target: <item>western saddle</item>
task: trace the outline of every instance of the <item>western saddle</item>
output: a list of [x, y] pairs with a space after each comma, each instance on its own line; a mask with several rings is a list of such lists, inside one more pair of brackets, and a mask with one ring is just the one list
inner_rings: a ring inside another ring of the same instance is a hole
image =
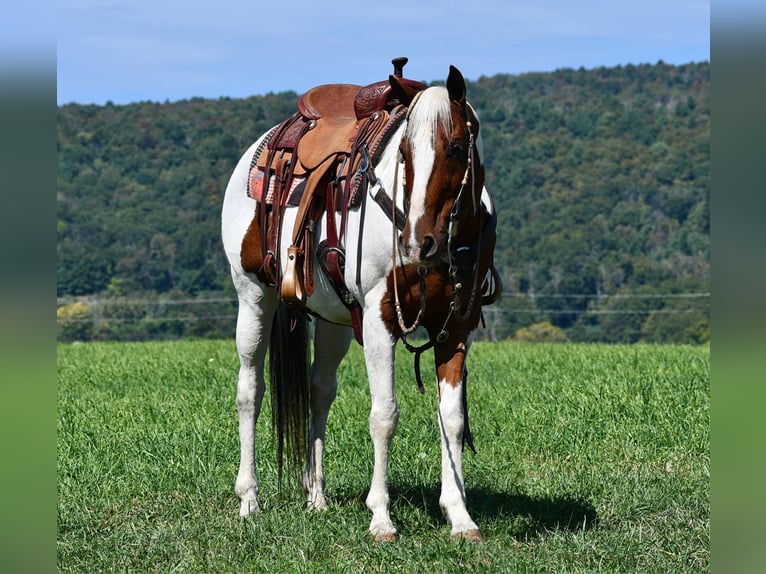
[[[248, 194], [256, 200], [255, 214], [242, 243], [241, 259], [244, 270], [255, 274], [263, 283], [276, 287], [282, 301], [296, 311], [304, 311], [306, 300], [315, 290], [315, 242], [316, 228], [323, 213], [327, 213], [325, 239], [316, 249], [318, 263], [331, 281], [340, 299], [350, 311], [355, 336], [361, 345], [361, 308], [347, 288], [344, 278], [345, 256], [344, 248], [347, 213], [350, 208], [359, 206], [372, 178], [370, 167], [404, 118], [406, 110], [388, 79], [364, 87], [352, 84], [328, 84], [314, 87], [299, 98], [297, 112], [270, 131], [262, 141], [252, 158], [248, 180]], [[287, 206], [298, 206], [284, 273], [280, 272], [280, 250], [283, 214]], [[395, 58], [392, 62], [398, 82], [414, 92], [426, 89], [426, 84], [401, 77], [408, 58]], [[335, 213], [341, 213], [339, 226]], [[401, 214], [395, 223], [402, 225]]]

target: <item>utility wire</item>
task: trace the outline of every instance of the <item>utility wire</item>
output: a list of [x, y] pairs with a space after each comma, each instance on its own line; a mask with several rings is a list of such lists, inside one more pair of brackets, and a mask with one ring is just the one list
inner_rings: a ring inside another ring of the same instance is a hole
[[586, 299], [659, 299], [682, 298], [710, 298], [710, 292], [700, 292], [698, 293], [679, 293], [657, 294], [641, 294], [637, 293], [633, 294], [542, 294], [516, 293], [503, 293], [500, 297], [505, 298], [547, 299], [552, 298]]
[[[614, 294], [546, 294], [514, 293], [503, 293], [500, 298], [539, 299], [553, 299], [557, 298], [568, 299], [661, 299], [688, 298], [708, 298], [712, 295], [708, 292], [693, 292], [688, 293], [646, 294], [636, 293]], [[139, 304], [172, 306], [177, 305], [188, 305], [218, 303], [225, 303], [234, 304], [238, 300], [233, 297], [213, 297], [211, 298], [179, 299], [116, 298], [112, 299], [92, 299], [92, 305], [101, 306], [112, 304]], [[64, 305], [80, 299], [76, 297], [62, 297], [57, 299], [57, 305]]]

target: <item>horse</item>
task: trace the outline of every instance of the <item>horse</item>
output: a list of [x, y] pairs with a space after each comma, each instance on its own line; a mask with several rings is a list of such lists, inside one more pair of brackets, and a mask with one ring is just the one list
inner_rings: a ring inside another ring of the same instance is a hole
[[[367, 177], [360, 205], [350, 207], [341, 214], [329, 208], [323, 211], [313, 228], [319, 244], [340, 225], [344, 230], [342, 280], [361, 317], [360, 326], [327, 273], [317, 269], [314, 287], [297, 308], [286, 306], [279, 288], [245, 266], [248, 233], [259, 205], [247, 192], [253, 161], [274, 129], [258, 138], [240, 158], [228, 182], [222, 209], [222, 239], [238, 298], [236, 344], [240, 363], [236, 393], [239, 426], [240, 462], [235, 484], [242, 518], [259, 512], [255, 429], [266, 387], [264, 369], [269, 348], [270, 386], [279, 441], [279, 474], [281, 483], [283, 450], [302, 467], [301, 480], [309, 511], [327, 509], [323, 460], [328, 413], [338, 391], [337, 368], [349, 348], [358, 326], [357, 340], [362, 342], [371, 398], [369, 429], [374, 451], [374, 468], [366, 504], [372, 515], [368, 533], [377, 541], [395, 541], [399, 536], [389, 512], [388, 466], [390, 446], [400, 420], [393, 375], [396, 344], [419, 327], [426, 332], [434, 354], [442, 466], [439, 504], [451, 527], [451, 537], [481, 542], [481, 531], [467, 510], [462, 461], [464, 442], [473, 448], [467, 417], [466, 388], [466, 360], [473, 333], [481, 320], [481, 307], [497, 297], [501, 282], [492, 263], [495, 240], [496, 213], [484, 180], [483, 154], [478, 115], [466, 99], [466, 83], [460, 71], [451, 65], [445, 86], [415, 87], [396, 74], [390, 76], [385, 89], [397, 95], [394, 101], [404, 117], [373, 157], [364, 156], [354, 174]], [[288, 273], [290, 236], [281, 234], [275, 268], [278, 275]], [[292, 229], [300, 208], [286, 204], [281, 214], [281, 230]], [[310, 357], [308, 320], [313, 323], [313, 363], [308, 367]], [[318, 258], [318, 245], [305, 256]]]

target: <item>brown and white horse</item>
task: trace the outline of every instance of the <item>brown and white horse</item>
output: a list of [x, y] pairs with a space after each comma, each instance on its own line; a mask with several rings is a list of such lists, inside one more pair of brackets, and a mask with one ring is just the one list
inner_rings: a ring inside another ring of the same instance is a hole
[[[399, 420], [394, 377], [394, 357], [397, 341], [420, 325], [426, 329], [434, 348], [442, 458], [442, 488], [439, 501], [454, 537], [481, 540], [480, 530], [467, 511], [462, 465], [463, 442], [470, 439], [465, 406], [466, 362], [471, 333], [480, 323], [482, 287], [489, 279], [495, 240], [495, 211], [485, 186], [478, 117], [466, 99], [465, 80], [459, 71], [451, 65], [446, 87], [430, 87], [416, 93], [392, 76], [390, 80], [409, 110], [373, 166], [376, 179], [363, 206], [347, 212], [345, 286], [362, 307], [364, 352], [371, 396], [369, 428], [374, 448], [374, 470], [366, 504], [373, 514], [369, 529], [375, 540], [395, 540], [398, 534], [389, 514], [388, 468], [390, 446]], [[235, 489], [240, 501], [240, 514], [245, 517], [259, 510], [255, 452], [255, 428], [265, 390], [264, 366], [267, 348], [271, 347], [272, 395], [279, 434], [293, 432], [284, 438], [286, 446], [305, 462], [303, 484], [309, 509], [321, 510], [327, 507], [324, 489], [323, 457], [327, 416], [337, 391], [336, 371], [352, 340], [351, 317], [327, 277], [317, 270], [315, 291], [306, 299], [306, 311], [315, 317], [313, 363], [309, 371], [300, 361], [308, 358], [305, 317], [283, 312], [276, 290], [241, 268], [243, 238], [253, 217], [255, 203], [246, 192], [251, 157], [265, 136], [260, 137], [240, 159], [227, 187], [222, 216], [222, 237], [239, 300], [236, 339], [240, 362], [237, 396], [241, 458]], [[379, 193], [386, 194], [407, 217], [401, 233], [392, 222], [392, 216], [370, 198]], [[297, 208], [286, 208], [282, 227], [291, 230]], [[326, 213], [319, 222], [317, 245], [326, 231]], [[286, 237], [280, 246], [285, 254], [290, 239]]]

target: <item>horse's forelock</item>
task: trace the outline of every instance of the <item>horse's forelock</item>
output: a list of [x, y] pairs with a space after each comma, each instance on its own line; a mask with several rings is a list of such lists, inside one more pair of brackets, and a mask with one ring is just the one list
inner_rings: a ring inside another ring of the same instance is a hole
[[443, 87], [431, 87], [420, 93], [417, 99], [413, 104], [407, 125], [405, 137], [411, 137], [424, 132], [431, 133], [435, 138], [439, 128], [450, 135], [453, 127], [450, 98], [447, 89]]

